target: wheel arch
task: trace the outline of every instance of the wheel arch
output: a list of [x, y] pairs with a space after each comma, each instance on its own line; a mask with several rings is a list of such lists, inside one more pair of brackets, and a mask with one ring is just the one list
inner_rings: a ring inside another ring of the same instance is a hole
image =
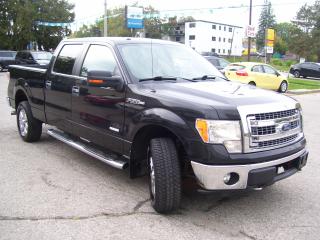
[[15, 108], [16, 110], [20, 102], [25, 101], [29, 101], [28, 96], [25, 90], [21, 88], [17, 88], [15, 92], [15, 93], [14, 97], [15, 95], [14, 101], [15, 99]]
[[182, 165], [186, 162], [182, 160], [185, 160], [186, 153], [183, 142], [185, 141], [176, 133], [171, 129], [165, 126], [159, 124], [151, 123], [146, 125], [145, 125], [138, 130], [135, 135], [131, 146], [130, 157], [130, 177], [136, 177], [145, 175], [147, 172], [147, 151], [149, 144], [150, 140], [154, 138], [171, 138], [174, 142], [177, 149], [179, 159]]

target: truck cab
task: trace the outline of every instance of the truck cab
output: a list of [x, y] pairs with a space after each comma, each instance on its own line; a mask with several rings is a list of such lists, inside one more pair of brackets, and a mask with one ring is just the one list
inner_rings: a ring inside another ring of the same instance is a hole
[[56, 50], [47, 68], [43, 69], [23, 66], [10, 66], [11, 77], [8, 88], [8, 101], [17, 117], [17, 124], [20, 136], [26, 142], [38, 141], [41, 136], [43, 123], [53, 126], [47, 134], [118, 169], [129, 168], [130, 177], [148, 176], [151, 201], [155, 210], [161, 213], [171, 212], [179, 208], [183, 179], [192, 177], [202, 189], [209, 191], [257, 188], [262, 188], [288, 177], [301, 170], [306, 164], [308, 153], [303, 131], [301, 106], [297, 101], [281, 94], [228, 80], [211, 64], [207, 60], [187, 46], [162, 40], [126, 38], [82, 38], [62, 41]]

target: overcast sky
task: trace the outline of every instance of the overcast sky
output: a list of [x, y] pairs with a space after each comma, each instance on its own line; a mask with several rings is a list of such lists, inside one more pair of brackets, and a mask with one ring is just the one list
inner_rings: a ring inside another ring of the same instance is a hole
[[[229, 8], [234, 6], [249, 5], [250, 0], [199, 0], [195, 1], [191, 0], [138, 0], [139, 5], [147, 6], [150, 5], [161, 11], [170, 10], [199, 9], [214, 8], [210, 13], [206, 10], [197, 10], [192, 14], [195, 19], [200, 20], [205, 20], [231, 24], [245, 27], [244, 26], [248, 24], [249, 14], [249, 7], [237, 8]], [[104, 9], [104, 0], [70, 0], [68, 1], [75, 4], [76, 21], [76, 28], [82, 25], [94, 22], [98, 17], [103, 15]], [[295, 17], [296, 13], [301, 6], [306, 3], [310, 5], [316, 1], [314, 0], [271, 0], [276, 18], [278, 22], [289, 21]], [[119, 6], [130, 5], [138, 1], [136, 0], [107, 0], [107, 4], [108, 8]], [[257, 25], [262, 6], [254, 6], [252, 15], [253, 19], [253, 25]], [[265, 0], [253, 0], [253, 5], [262, 5]], [[177, 11], [180, 17], [183, 11]], [[221, 7], [223, 9], [215, 9]]]

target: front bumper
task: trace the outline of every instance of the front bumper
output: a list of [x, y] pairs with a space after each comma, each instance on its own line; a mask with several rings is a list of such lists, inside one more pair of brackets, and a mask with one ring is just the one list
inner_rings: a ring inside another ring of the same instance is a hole
[[[242, 189], [260, 187], [266, 186], [274, 183], [275, 182], [288, 177], [300, 170], [307, 164], [308, 152], [305, 148], [298, 152], [288, 156], [271, 161], [253, 164], [241, 165], [207, 165], [192, 161], [191, 162], [192, 167], [197, 180], [200, 186], [207, 190], [215, 190]], [[229, 182], [225, 183], [225, 176], [231, 173], [231, 178]]]

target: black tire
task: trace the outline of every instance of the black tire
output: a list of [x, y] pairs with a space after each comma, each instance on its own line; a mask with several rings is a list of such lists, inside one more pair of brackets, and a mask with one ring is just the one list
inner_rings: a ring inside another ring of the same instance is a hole
[[252, 81], [248, 83], [248, 84], [252, 86], [256, 86], [256, 83]]
[[293, 73], [294, 77], [296, 78], [300, 78], [300, 72], [297, 70], [296, 69]]
[[[172, 139], [166, 138], [155, 138], [150, 141], [150, 146], [148, 156], [148, 162], [150, 175], [150, 179], [149, 183], [150, 191], [151, 203], [154, 209], [159, 213], [168, 213], [178, 209], [180, 205], [181, 197], [181, 174], [179, 161], [176, 148], [174, 143]], [[154, 180], [152, 183], [152, 169], [153, 168]], [[154, 186], [154, 189], [151, 187]]]
[[17, 122], [18, 130], [19, 134], [23, 140], [23, 141], [28, 142], [34, 142], [39, 140], [41, 136], [42, 132], [42, 122], [34, 118], [32, 114], [30, 105], [27, 101], [24, 101], [20, 102], [17, 108]]
[[283, 93], [285, 93], [288, 89], [288, 83], [286, 81], [282, 81], [279, 87], [278, 92]]

